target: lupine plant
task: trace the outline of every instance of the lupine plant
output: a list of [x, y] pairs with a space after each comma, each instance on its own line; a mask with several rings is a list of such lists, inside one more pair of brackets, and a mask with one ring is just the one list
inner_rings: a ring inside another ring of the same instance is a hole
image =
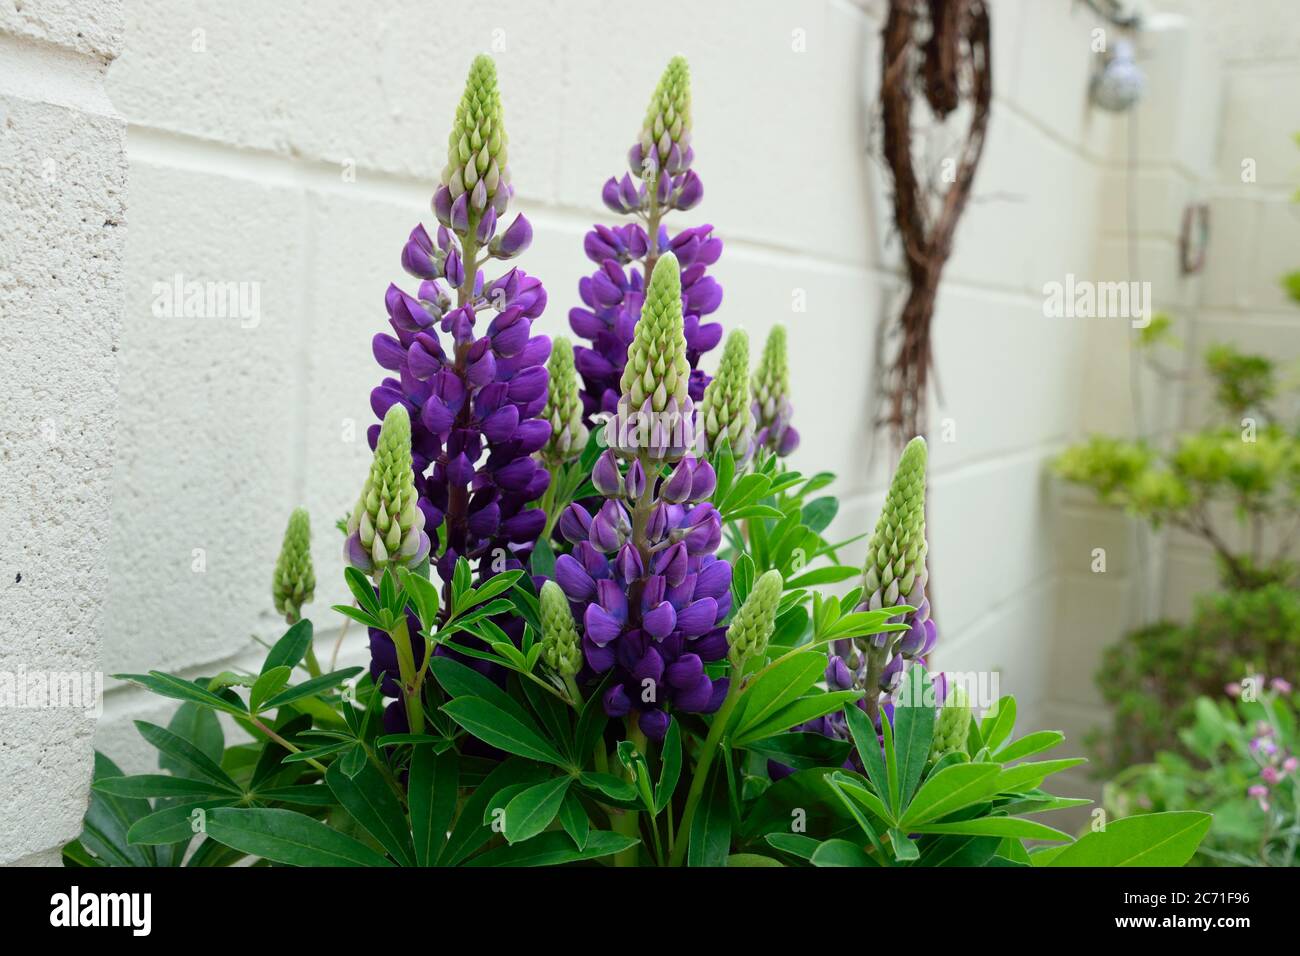
[[[495, 233], [511, 194], [500, 100], [490, 60], [474, 61], [433, 205], [440, 223], [436, 238], [417, 227], [402, 260], [424, 282], [417, 297], [390, 288], [386, 302], [395, 335], [376, 338], [375, 356], [396, 375], [374, 391], [373, 463], [345, 525], [346, 583], [354, 601], [334, 610], [370, 630], [372, 665], [322, 673], [311, 663], [312, 621], [298, 618], [311, 589], [307, 522], [295, 515], [272, 589], [276, 606], [292, 623], [258, 670], [191, 679], [159, 672], [119, 676], [183, 704], [169, 727], [139, 726], [160, 753], [160, 773], [125, 775], [101, 757], [84, 835], [64, 858], [76, 865], [226, 865], [245, 859], [288, 865], [415, 866], [955, 866], [1182, 865], [1207, 830], [1207, 815], [1182, 811], [1135, 817], [1077, 839], [1032, 817], [1085, 802], [1048, 794], [1044, 779], [1080, 761], [1032, 759], [1062, 742], [1052, 730], [1015, 736], [1015, 700], [981, 701], [928, 666], [938, 635], [926, 601], [925, 444], [918, 438], [905, 449], [870, 540], [826, 536], [837, 510], [829, 474], [796, 472], [786, 456], [796, 448], [784, 331], [774, 331], [751, 378], [745, 333], [733, 329], [712, 383], [695, 366], [722, 331], [698, 323], [721, 299], [703, 270], [720, 249], [707, 228], [668, 240], [659, 220], [698, 201], [685, 62], [669, 64], [630, 159], [633, 173], [605, 187], [607, 203], [642, 220], [619, 231], [597, 228], [603, 271], [584, 285], [593, 350], [531, 334], [545, 301], [539, 283], [515, 270], [489, 281], [478, 270], [526, 246], [527, 223]], [[242, 738], [227, 747], [218, 715], [230, 720]]]

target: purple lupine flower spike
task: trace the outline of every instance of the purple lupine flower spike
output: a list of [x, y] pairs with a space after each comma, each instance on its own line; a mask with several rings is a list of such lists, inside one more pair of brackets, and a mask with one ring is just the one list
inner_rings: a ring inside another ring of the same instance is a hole
[[[671, 722], [670, 711], [711, 713], [720, 707], [729, 687], [727, 678], [710, 678], [704, 666], [728, 655], [728, 632], [724, 623], [730, 610], [731, 566], [714, 555], [721, 538], [721, 518], [716, 508], [705, 500], [716, 484], [711, 468], [689, 456], [690, 442], [660, 435], [656, 427], [621, 429], [610, 422], [619, 438], [595, 463], [592, 480], [605, 499], [594, 515], [580, 504], [572, 504], [559, 518], [560, 534], [575, 544], [572, 554], [557, 558], [554, 577], [571, 602], [574, 619], [581, 622], [585, 682], [609, 674], [609, 685], [601, 701], [608, 717], [631, 717], [648, 739], [660, 740]], [[691, 402], [685, 391], [688, 371], [675, 257], [665, 256], [655, 269], [618, 407], [632, 416], [680, 420]], [[654, 448], [636, 442], [645, 435], [654, 439]], [[642, 361], [654, 354], [660, 361]]]
[[[431, 556], [443, 580], [450, 580], [457, 560], [464, 557], [483, 576], [522, 566], [546, 522], [545, 512], [528, 506], [546, 492], [551, 476], [534, 456], [549, 440], [552, 426], [542, 413], [547, 403], [549, 337], [532, 334], [532, 325], [547, 305], [541, 282], [514, 267], [489, 280], [482, 267], [520, 254], [531, 241], [532, 227], [519, 215], [503, 230], [512, 189], [507, 158], [507, 142], [494, 64], [482, 55], [472, 65], [449, 140], [447, 162], [432, 204], [440, 226], [433, 237], [422, 225], [412, 232], [400, 257], [405, 269], [422, 281], [415, 296], [391, 286], [385, 298], [393, 335], [377, 335], [372, 346], [378, 364], [394, 373], [371, 392], [372, 408], [381, 419], [392, 405], [402, 404], [410, 415], [412, 459], [419, 506], [428, 534], [437, 536]], [[380, 429], [373, 425], [369, 437], [373, 448]]]
[[663, 254], [671, 251], [680, 263], [686, 357], [693, 372], [688, 380], [690, 399], [698, 404], [710, 379], [696, 367], [702, 355], [717, 346], [723, 334], [719, 323], [703, 321], [720, 307], [723, 288], [705, 272], [718, 260], [723, 246], [708, 224], [689, 228], [671, 237], [661, 221], [668, 212], [696, 207], [704, 196], [702, 182], [692, 166], [689, 72], [685, 60], [678, 56], [669, 63], [651, 101], [638, 141], [629, 154], [630, 173], [608, 179], [602, 190], [602, 201], [613, 213], [634, 216], [638, 221], [619, 226], [595, 225], [584, 239], [584, 252], [599, 268], [578, 284], [582, 305], [570, 310], [570, 323], [575, 333], [591, 344], [575, 348], [575, 362], [584, 382], [583, 402], [588, 416], [614, 412], [621, 393], [620, 381], [643, 303], [646, 280]]

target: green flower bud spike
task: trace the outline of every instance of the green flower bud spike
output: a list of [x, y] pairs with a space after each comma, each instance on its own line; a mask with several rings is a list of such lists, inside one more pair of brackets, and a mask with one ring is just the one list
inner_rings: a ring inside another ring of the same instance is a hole
[[961, 686], [953, 686], [937, 715], [930, 755], [931, 760], [936, 759], [948, 753], [964, 751], [972, 715], [967, 696]]
[[618, 412], [607, 424], [608, 445], [628, 454], [644, 452], [657, 459], [677, 460], [694, 446], [694, 407], [689, 395], [690, 364], [688, 360], [682, 312], [680, 267], [675, 255], [666, 252], [656, 263], [647, 289], [644, 303], [620, 382], [622, 395]]
[[310, 602], [314, 596], [315, 577], [310, 551], [310, 521], [308, 512], [303, 508], [294, 509], [290, 517], [274, 572], [272, 591], [275, 607], [290, 626], [300, 620], [302, 606]]
[[580, 454], [587, 445], [588, 431], [583, 422], [583, 406], [580, 394], [580, 385], [574, 363], [574, 353], [571, 341], [565, 335], [554, 338], [549, 364], [548, 400], [542, 417], [549, 421], [552, 429], [550, 438], [541, 453], [542, 459], [552, 466], [559, 465]]
[[556, 582], [549, 580], [543, 584], [540, 594], [540, 611], [542, 634], [542, 658], [549, 667], [569, 683], [581, 667], [583, 658], [575, 624], [567, 597]]
[[651, 99], [639, 138], [639, 162], [631, 163], [638, 178], [647, 178], [646, 173], [667, 168], [671, 174], [678, 171], [670, 161], [675, 146], [677, 150], [676, 166], [687, 165], [691, 134], [691, 102], [689, 69], [686, 59], [678, 55], [669, 62]]
[[762, 356], [753, 378], [753, 397], [759, 409], [758, 413], [764, 422], [773, 420], [776, 416], [781, 402], [789, 397], [789, 384], [786, 331], [783, 325], [778, 324], [771, 329], [765, 342]]
[[430, 542], [424, 528], [425, 518], [418, 506], [412, 466], [410, 419], [405, 406], [397, 402], [386, 413], [377, 442], [372, 466], [358, 501], [349, 518], [345, 559], [354, 566], [378, 578], [389, 565], [416, 567], [429, 556]]
[[905, 448], [894, 475], [878, 522], [869, 544], [863, 575], [864, 596], [871, 611], [905, 602], [917, 608], [924, 598], [926, 545], [925, 534], [925, 494], [927, 447], [924, 439], [916, 436]]
[[[504, 211], [504, 202], [494, 202], [499, 192], [508, 198], [509, 174], [507, 163], [507, 139], [495, 65], [490, 57], [480, 54], [472, 63], [448, 143], [448, 161], [441, 175], [441, 184], [448, 188], [453, 203], [466, 193], [470, 194], [470, 216], [473, 223], [490, 202], [500, 215]], [[474, 192], [481, 181], [483, 188], [476, 197]]]
[[749, 339], [743, 330], [737, 329], [728, 334], [717, 374], [705, 390], [700, 408], [701, 439], [707, 453], [728, 446], [737, 462], [746, 460], [750, 454], [754, 425], [749, 392]]
[[778, 570], [769, 570], [759, 577], [746, 599], [736, 614], [728, 628], [729, 658], [737, 672], [733, 677], [733, 684], [738, 681], [745, 662], [751, 658], [761, 658], [766, 652], [768, 642], [774, 630], [776, 614], [784, 585], [782, 576]]

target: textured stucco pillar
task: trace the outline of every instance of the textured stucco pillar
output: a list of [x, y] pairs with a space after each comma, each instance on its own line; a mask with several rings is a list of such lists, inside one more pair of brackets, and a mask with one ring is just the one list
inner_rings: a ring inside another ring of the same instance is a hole
[[[59, 863], [58, 846], [78, 834], [88, 795], [95, 711], [85, 708], [100, 670], [100, 634], [107, 578], [105, 557], [117, 408], [116, 350], [121, 327], [126, 174], [123, 123], [108, 101], [103, 84], [108, 65], [120, 52], [123, 19], [119, 0], [0, 0], [0, 399], [0, 730], [0, 863]], [[34, 706], [52, 686], [56, 694], [63, 674], [64, 706]]]

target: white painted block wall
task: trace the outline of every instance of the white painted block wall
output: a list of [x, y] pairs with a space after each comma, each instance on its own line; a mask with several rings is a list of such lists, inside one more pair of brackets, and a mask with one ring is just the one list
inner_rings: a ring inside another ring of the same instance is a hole
[[[0, 1], [0, 396], [0, 609], [0, 672], [10, 681], [41, 680], [46, 673], [79, 674], [98, 672], [107, 576], [111, 475], [115, 446], [117, 352], [122, 324], [126, 167], [123, 124], [103, 90], [108, 65], [121, 50], [123, 24], [119, 2]], [[73, 707], [27, 709], [10, 701], [0, 709], [0, 863], [57, 863], [59, 845], [80, 833], [92, 759], [93, 712]]]

